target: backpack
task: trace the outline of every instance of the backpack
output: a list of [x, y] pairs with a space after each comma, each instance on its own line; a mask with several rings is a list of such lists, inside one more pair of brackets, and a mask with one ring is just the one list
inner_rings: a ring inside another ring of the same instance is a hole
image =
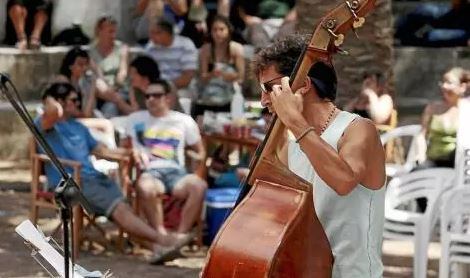
[[90, 40], [88, 36], [85, 35], [82, 31], [80, 26], [79, 25], [75, 25], [71, 27], [66, 29], [65, 29], [58, 34], [53, 38], [52, 45], [84, 45], [89, 44]]

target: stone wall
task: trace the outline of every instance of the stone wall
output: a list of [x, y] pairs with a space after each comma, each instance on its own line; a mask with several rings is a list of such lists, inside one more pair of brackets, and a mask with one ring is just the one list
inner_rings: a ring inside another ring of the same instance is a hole
[[[9, 103], [0, 103], [0, 146], [1, 144], [0, 153], [0, 160], [23, 160], [29, 158], [28, 145], [29, 139], [32, 138], [32, 135], [23, 122], [13, 109]], [[36, 102], [34, 103], [26, 103], [26, 107], [30, 114], [34, 117], [36, 109], [40, 103]]]
[[400, 47], [395, 50], [395, 60], [393, 68], [395, 79], [395, 85], [396, 97], [398, 108], [403, 110], [410, 109], [422, 109], [430, 100], [440, 98], [440, 92], [437, 84], [444, 72], [452, 67], [459, 66], [470, 70], [470, 48], [430, 48], [408, 47]]
[[[58, 73], [62, 60], [69, 48], [67, 47], [44, 47], [40, 52], [36, 51], [19, 51], [13, 48], [0, 48], [0, 72], [4, 72], [8, 74], [18, 90], [22, 99], [26, 101], [39, 100], [40, 94], [54, 76]], [[130, 47], [130, 54], [131, 58], [143, 51], [138, 47]]]
[[22, 52], [12, 48], [0, 48], [0, 72], [6, 72], [10, 77], [17, 88], [23, 100], [27, 101], [40, 99], [40, 94], [46, 86], [53, 76], [57, 74], [62, 60], [68, 48], [64, 47], [49, 47], [40, 52], [34, 51], [26, 51]]

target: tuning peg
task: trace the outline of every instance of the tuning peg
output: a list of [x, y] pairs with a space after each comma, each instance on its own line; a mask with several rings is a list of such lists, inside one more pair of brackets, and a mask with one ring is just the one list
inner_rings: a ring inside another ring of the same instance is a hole
[[353, 24], [353, 28], [356, 29], [362, 27], [362, 26], [365, 22], [365, 18], [363, 17], [358, 17], [354, 18]]
[[358, 17], [355, 11], [359, 6], [359, 2], [355, 0], [350, 3], [349, 1], [345, 1], [346, 4], [354, 19], [353, 22], [353, 28], [356, 29], [362, 27], [362, 26], [365, 22], [365, 18], [363, 17]]
[[344, 36], [343, 34], [339, 34], [339, 36], [338, 34], [334, 41], [334, 45], [337, 47], [341, 46], [343, 44], [344, 40]]
[[338, 47], [343, 44], [344, 40], [344, 35], [342, 34], [335, 34], [331, 29], [327, 29], [328, 33], [333, 37], [335, 38], [334, 43], [335, 46]]

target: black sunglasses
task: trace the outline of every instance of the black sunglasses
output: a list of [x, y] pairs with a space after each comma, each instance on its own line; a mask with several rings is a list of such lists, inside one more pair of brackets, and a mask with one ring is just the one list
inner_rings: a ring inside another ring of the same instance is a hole
[[266, 82], [262, 83], [260, 83], [261, 90], [263, 93], [267, 93], [272, 91], [273, 90], [273, 86], [277, 84], [269, 84], [273, 81], [283, 78], [285, 76], [280, 76], [275, 78], [274, 78]]
[[72, 97], [74, 98], [70, 98], [67, 100], [74, 102], [76, 105], [76, 103], [80, 103], [81, 101], [82, 100], [78, 97]]
[[166, 93], [148, 93], [146, 94], [145, 95], [145, 99], [148, 100], [152, 98], [154, 98], [158, 99], [166, 95]]

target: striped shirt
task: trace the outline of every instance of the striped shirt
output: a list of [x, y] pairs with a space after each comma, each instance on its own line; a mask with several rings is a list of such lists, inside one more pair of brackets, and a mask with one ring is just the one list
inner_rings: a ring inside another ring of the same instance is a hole
[[188, 38], [177, 35], [176, 34], [172, 43], [169, 47], [154, 44], [152, 41], [149, 41], [145, 48], [145, 52], [153, 58], [157, 63], [161, 73], [161, 77], [166, 80], [173, 80], [179, 77], [184, 70], [196, 70], [197, 66], [198, 52], [193, 42]]

